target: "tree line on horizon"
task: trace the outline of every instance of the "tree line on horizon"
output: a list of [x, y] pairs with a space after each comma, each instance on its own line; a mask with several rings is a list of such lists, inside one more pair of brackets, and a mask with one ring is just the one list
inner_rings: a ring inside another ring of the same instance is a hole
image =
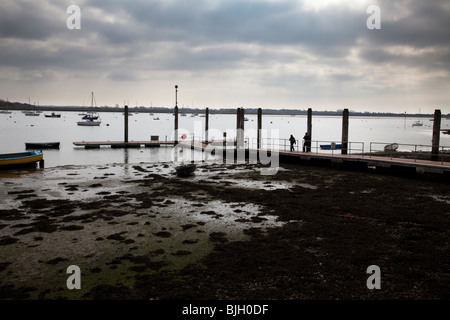
[[[34, 109], [38, 110], [69, 111], [85, 111], [91, 109], [91, 107], [71, 106], [37, 106], [27, 103], [11, 102], [0, 99], [0, 109], [23, 110], [27, 110]], [[433, 117], [435, 114], [406, 113], [380, 112], [368, 112], [370, 111], [361, 112], [349, 110], [350, 114], [354, 116], [397, 116], [401, 117], [405, 116], [414, 117]], [[141, 106], [137, 107], [128, 107], [129, 112], [140, 112], [171, 113], [175, 109], [172, 107], [148, 107]], [[264, 114], [306, 115], [308, 111], [307, 109], [300, 110], [298, 109], [263, 109]], [[344, 109], [339, 109], [337, 110], [312, 110], [313, 114], [318, 115], [341, 115]], [[123, 112], [125, 108], [121, 107], [99, 106], [101, 107], [95, 107], [95, 111], [114, 112]], [[231, 114], [236, 112], [236, 108], [229, 108], [213, 109], [209, 108], [209, 112], [212, 114], [221, 114], [219, 113]], [[206, 108], [197, 108], [179, 107], [179, 112], [194, 113], [204, 113]], [[243, 108], [247, 114], [257, 114], [259, 108]], [[450, 112], [446, 115], [442, 113], [442, 117], [450, 118]]]

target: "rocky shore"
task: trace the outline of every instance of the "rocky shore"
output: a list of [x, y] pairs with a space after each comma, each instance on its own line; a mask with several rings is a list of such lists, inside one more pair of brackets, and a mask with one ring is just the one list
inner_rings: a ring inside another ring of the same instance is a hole
[[[257, 165], [241, 164], [231, 165], [209, 164], [200, 165], [194, 176], [183, 178], [175, 177], [172, 164], [141, 164], [132, 165], [115, 164], [106, 166], [49, 168], [41, 171], [0, 173], [0, 299], [34, 300], [39, 299], [133, 299], [146, 300], [191, 299], [243, 300], [388, 299], [450, 299], [450, 186], [445, 183], [328, 168], [283, 164], [275, 176], [262, 176]], [[66, 269], [73, 264], [81, 269], [81, 289], [69, 290], [66, 282], [70, 275]], [[381, 289], [369, 289], [367, 267], [377, 265], [381, 272]]]

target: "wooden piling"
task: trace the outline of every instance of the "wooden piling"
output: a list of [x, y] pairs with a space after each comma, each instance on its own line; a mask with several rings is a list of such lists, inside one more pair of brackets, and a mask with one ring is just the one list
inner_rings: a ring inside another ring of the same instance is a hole
[[126, 104], [124, 107], [124, 143], [128, 143], [128, 107]]
[[244, 123], [245, 125], [244, 118], [244, 108], [241, 108], [241, 112], [240, 117], [241, 115], [240, 126], [241, 124], [240, 128], [242, 131], [243, 133], [244, 127]]
[[261, 147], [261, 142], [262, 136], [261, 138], [262, 130], [262, 109], [260, 108], [258, 108], [257, 121], [257, 149], [260, 149]]
[[432, 140], [432, 155], [431, 160], [436, 161], [438, 161], [439, 153], [440, 138], [441, 122], [441, 111], [438, 109], [436, 109], [434, 115], [433, 133]]
[[240, 108], [237, 108], [236, 115], [236, 129], [239, 129], [240, 127]]
[[175, 144], [178, 144], [178, 106], [175, 106], [174, 115], [174, 140]]
[[227, 146], [226, 137], [227, 137], [227, 133], [225, 132], [223, 132], [223, 149], [225, 150]]
[[209, 108], [206, 108], [205, 113], [205, 143], [208, 144], [209, 136], [208, 138], [209, 122]]
[[348, 154], [348, 140], [349, 120], [349, 113], [348, 109], [344, 109], [343, 113], [342, 132], [342, 145], [341, 154]]
[[241, 144], [241, 108], [237, 108], [236, 115], [236, 142], [235, 144], [237, 149]]
[[238, 109], [237, 120], [237, 148], [241, 148], [244, 147], [244, 108], [240, 108]]
[[311, 140], [312, 140], [312, 109], [310, 108], [308, 108], [307, 113], [307, 132]]
[[312, 109], [310, 108], [308, 108], [307, 113], [307, 133], [309, 137], [309, 141], [307, 143], [306, 141], [304, 142], [306, 145], [306, 149], [304, 146], [303, 151], [310, 152], [311, 152], [312, 131]]

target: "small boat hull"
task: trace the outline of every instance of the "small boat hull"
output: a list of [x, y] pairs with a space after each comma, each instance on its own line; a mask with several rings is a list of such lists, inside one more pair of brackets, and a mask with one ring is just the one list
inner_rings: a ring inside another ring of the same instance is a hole
[[384, 151], [396, 151], [398, 149], [399, 145], [396, 143], [391, 143], [393, 144], [389, 144], [384, 147]]
[[85, 120], [87, 121], [80, 121], [76, 123], [80, 126], [100, 126], [101, 122], [97, 121], [89, 120]]
[[36, 163], [43, 161], [43, 153], [36, 151], [32, 151], [28, 152], [17, 153], [5, 154], [0, 154], [0, 169], [7, 169], [25, 167], [36, 167]]
[[182, 165], [175, 168], [177, 177], [178, 176], [182, 176], [183, 177], [191, 175], [196, 169], [196, 164], [189, 164], [187, 165]]
[[320, 145], [320, 148], [323, 150], [331, 150], [342, 149], [342, 144], [330, 144], [328, 145]]
[[53, 114], [53, 113], [49, 115], [47, 114], [44, 116], [47, 118], [60, 118], [61, 116], [61, 114]]
[[60, 147], [60, 142], [43, 142], [41, 143], [25, 143], [26, 149], [40, 149], [38, 150], [45, 149], [59, 149]]

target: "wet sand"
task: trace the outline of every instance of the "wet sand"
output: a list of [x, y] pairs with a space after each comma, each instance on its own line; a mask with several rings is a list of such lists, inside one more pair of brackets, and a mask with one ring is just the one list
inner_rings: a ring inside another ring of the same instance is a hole
[[[0, 299], [274, 299], [278, 300], [345, 299], [450, 299], [450, 185], [445, 183], [303, 165], [284, 164], [274, 176], [260, 176], [260, 166], [245, 164], [229, 165], [201, 164], [193, 177], [183, 178], [174, 176], [173, 164], [141, 164], [134, 165], [122, 164], [89, 167], [77, 166], [51, 168], [33, 172], [3, 172], [0, 179]], [[66, 268], [75, 264], [81, 268], [81, 290], [68, 290]], [[381, 290], [369, 290], [366, 285], [369, 265], [378, 265], [381, 271]]]

